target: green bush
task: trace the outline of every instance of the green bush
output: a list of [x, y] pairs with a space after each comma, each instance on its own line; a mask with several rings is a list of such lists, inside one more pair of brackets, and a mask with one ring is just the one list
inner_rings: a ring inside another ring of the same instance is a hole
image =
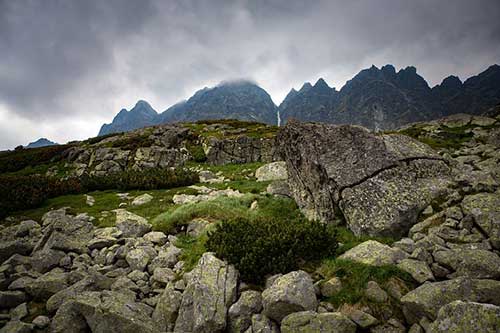
[[224, 258], [237, 267], [244, 281], [260, 283], [267, 274], [284, 273], [297, 269], [301, 262], [315, 260], [334, 255], [337, 247], [336, 232], [332, 227], [316, 222], [311, 222], [304, 219], [296, 219], [292, 220], [259, 218], [255, 219], [235, 218], [237, 219], [225, 221], [218, 225], [215, 230], [209, 233], [206, 245], [207, 250], [215, 252], [218, 257]]
[[123, 132], [119, 132], [115, 133], [111, 133], [95, 137], [87, 139], [88, 140], [83, 141], [83, 143], [92, 145], [95, 144], [96, 144], [104, 140], [105, 139], [123, 134]]
[[133, 190], [137, 189], [148, 190], [186, 186], [198, 182], [198, 177], [195, 173], [182, 169], [150, 169], [142, 171], [128, 171], [110, 174], [105, 176], [92, 176], [88, 175], [80, 178], [59, 179], [42, 175], [21, 176], [13, 175], [0, 175], [0, 219], [13, 211], [27, 209], [36, 207], [45, 201], [46, 199], [68, 194], [72, 194], [85, 193], [90, 191], [116, 189], [119, 190]]
[[64, 152], [72, 145], [55, 145], [46, 147], [23, 149], [17, 149], [14, 151], [7, 152], [0, 155], [0, 173], [15, 172], [29, 166], [34, 167], [38, 165], [61, 161], [65, 156]]
[[195, 162], [202, 163], [206, 161], [207, 159], [207, 157], [203, 148], [201, 145], [189, 144], [186, 146], [187, 149], [193, 157], [193, 159]]
[[152, 146], [155, 142], [146, 134], [141, 135], [133, 136], [127, 136], [123, 137], [111, 142], [110, 146], [114, 148], [120, 148], [124, 150], [136, 150], [141, 147], [148, 147]]

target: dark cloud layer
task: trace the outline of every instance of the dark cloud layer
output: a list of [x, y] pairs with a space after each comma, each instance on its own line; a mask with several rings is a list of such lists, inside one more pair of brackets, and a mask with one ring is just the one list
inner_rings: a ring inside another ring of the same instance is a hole
[[251, 0], [244, 1], [134, 0], [85, 0], [0, 0], [0, 149], [9, 148], [44, 135], [60, 142], [95, 135], [101, 123], [109, 121], [121, 107], [130, 107], [139, 99], [146, 99], [159, 111], [190, 95], [197, 89], [229, 79], [246, 78], [257, 80], [278, 104], [291, 87], [299, 87], [304, 82], [323, 77], [333, 86], [340, 87], [363, 67], [393, 63], [397, 68], [413, 64], [432, 86], [449, 74], [456, 74], [465, 79], [500, 61], [500, 2], [496, 0], [422, 0], [416, 1], [382, 0], [333, 1]]

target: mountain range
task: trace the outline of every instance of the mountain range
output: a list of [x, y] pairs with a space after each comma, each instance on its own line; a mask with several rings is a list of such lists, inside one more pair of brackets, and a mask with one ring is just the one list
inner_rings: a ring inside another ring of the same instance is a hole
[[268, 93], [254, 82], [242, 80], [222, 83], [212, 88], [205, 88], [198, 91], [189, 99], [176, 104], [158, 114], [146, 101], [139, 101], [130, 111], [123, 109], [118, 113], [111, 123], [102, 125], [99, 135], [130, 130], [142, 127], [166, 123], [212, 119], [235, 119], [261, 122], [274, 125], [283, 124], [292, 118], [304, 121], [361, 125], [374, 130], [394, 129], [408, 123], [430, 120], [457, 113], [481, 114], [500, 103], [500, 65], [493, 65], [481, 73], [462, 82], [457, 76], [450, 76], [444, 79], [442, 83], [431, 88], [423, 77], [418, 74], [416, 68], [412, 66], [396, 71], [394, 66], [388, 64], [379, 69], [375, 66], [363, 70], [350, 80], [338, 91], [330, 86], [321, 78], [313, 85], [307, 81], [299, 90], [292, 89], [280, 105], [276, 106]]

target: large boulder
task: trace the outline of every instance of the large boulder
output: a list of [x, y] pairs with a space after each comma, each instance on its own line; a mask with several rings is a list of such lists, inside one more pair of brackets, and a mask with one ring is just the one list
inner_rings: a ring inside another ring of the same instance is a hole
[[294, 271], [277, 278], [269, 288], [265, 289], [262, 294], [263, 306], [263, 314], [278, 322], [291, 313], [310, 310], [315, 311], [317, 307], [317, 301], [313, 282], [310, 276], [305, 271]]
[[322, 333], [356, 333], [356, 324], [340, 312], [330, 313], [323, 313], [319, 314], [313, 311], [304, 311], [290, 314], [284, 318], [281, 324], [281, 333], [307, 333], [311, 332]]
[[500, 281], [462, 278], [456, 279], [424, 284], [408, 293], [401, 298], [401, 302], [403, 306], [403, 311], [406, 318], [409, 323], [418, 323], [422, 317], [426, 317], [431, 320], [435, 320], [441, 307], [451, 302], [458, 300], [485, 303], [491, 303], [495, 305], [500, 305]]
[[357, 126], [299, 123], [292, 120], [279, 133], [277, 139], [279, 152], [286, 161], [290, 186], [293, 195], [302, 211], [310, 218], [328, 222], [336, 221], [336, 212], [341, 209], [349, 227], [356, 235], [368, 234], [374, 236], [403, 236], [415, 222], [419, 213], [436, 198], [445, 193], [450, 182], [450, 169], [445, 161], [429, 147], [407, 136], [395, 134], [377, 135]]
[[477, 194], [471, 195], [465, 197], [461, 204], [464, 213], [472, 215], [476, 223], [484, 233], [488, 235], [491, 245], [495, 248], [500, 250], [500, 195], [497, 193], [481, 193]]
[[368, 240], [347, 251], [339, 257], [339, 259], [350, 260], [364, 264], [376, 266], [390, 265], [394, 265], [407, 258], [408, 254], [398, 248], [392, 248], [389, 246], [378, 242], [374, 240]]
[[429, 333], [448, 333], [493, 332], [500, 332], [500, 307], [494, 305], [471, 302], [455, 301], [444, 306], [440, 309], [436, 320], [429, 328]]
[[116, 213], [116, 225], [118, 229], [122, 232], [122, 237], [141, 237], [151, 231], [152, 227], [145, 218], [127, 211], [128, 210], [122, 209], [117, 209], [112, 211]]
[[58, 250], [66, 252], [87, 253], [88, 249], [87, 245], [94, 235], [94, 227], [89, 216], [85, 214], [82, 214], [77, 216], [67, 215], [65, 207], [55, 212], [47, 213], [43, 219], [43, 236], [37, 244], [34, 251], [41, 250]]
[[213, 253], [207, 252], [200, 259], [197, 265], [190, 274], [190, 278], [186, 288], [183, 294], [178, 316], [175, 325], [174, 332], [182, 332], [187, 333], [191, 332], [210, 333], [222, 332], [226, 327], [227, 312], [230, 305], [236, 300], [237, 292], [238, 273], [234, 267], [215, 257]]
[[435, 251], [433, 255], [436, 262], [445, 267], [448, 267], [455, 271], [453, 274], [454, 277], [465, 276], [472, 278], [483, 278], [500, 279], [500, 256], [490, 251], [478, 249], [457, 249], [455, 250], [449, 250]]
[[178, 314], [182, 299], [182, 293], [174, 289], [173, 285], [169, 283], [160, 296], [152, 317], [158, 328], [162, 332], [169, 332], [173, 331]]
[[240, 333], [244, 332], [251, 326], [252, 322], [252, 315], [259, 313], [262, 309], [262, 299], [261, 294], [257, 291], [252, 290], [248, 290], [243, 292], [237, 302], [232, 305], [229, 309], [228, 314], [228, 331], [234, 333]]
[[141, 332], [157, 332], [155, 325], [150, 316], [152, 309], [145, 304], [135, 302], [133, 294], [127, 294], [118, 292], [106, 291], [101, 292], [85, 292], [73, 298], [68, 299], [58, 310], [51, 323], [50, 330], [52, 333], [85, 332], [103, 333], [108, 332], [134, 333]]

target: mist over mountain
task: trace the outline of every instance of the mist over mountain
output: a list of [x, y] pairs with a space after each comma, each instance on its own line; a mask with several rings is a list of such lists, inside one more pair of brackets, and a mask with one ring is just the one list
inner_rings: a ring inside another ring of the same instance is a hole
[[234, 119], [259, 122], [276, 125], [279, 117], [281, 126], [293, 118], [302, 121], [361, 125], [374, 130], [393, 129], [409, 123], [434, 119], [452, 114], [461, 113], [480, 114], [500, 103], [500, 66], [494, 64], [481, 73], [462, 82], [457, 76], [450, 76], [444, 79], [441, 84], [431, 88], [423, 77], [418, 74], [416, 67], [410, 66], [398, 71], [389, 64], [380, 68], [373, 66], [361, 71], [344, 85], [339, 91], [329, 85], [321, 78], [313, 85], [308, 82], [304, 83], [300, 90], [292, 89], [280, 105], [276, 106], [267, 92], [255, 83], [245, 80], [220, 83], [217, 87], [200, 89], [190, 98], [174, 105], [159, 114], [145, 101], [140, 101], [129, 111], [122, 109], [111, 123], [102, 126], [99, 135], [130, 130], [156, 124], [215, 119]]

